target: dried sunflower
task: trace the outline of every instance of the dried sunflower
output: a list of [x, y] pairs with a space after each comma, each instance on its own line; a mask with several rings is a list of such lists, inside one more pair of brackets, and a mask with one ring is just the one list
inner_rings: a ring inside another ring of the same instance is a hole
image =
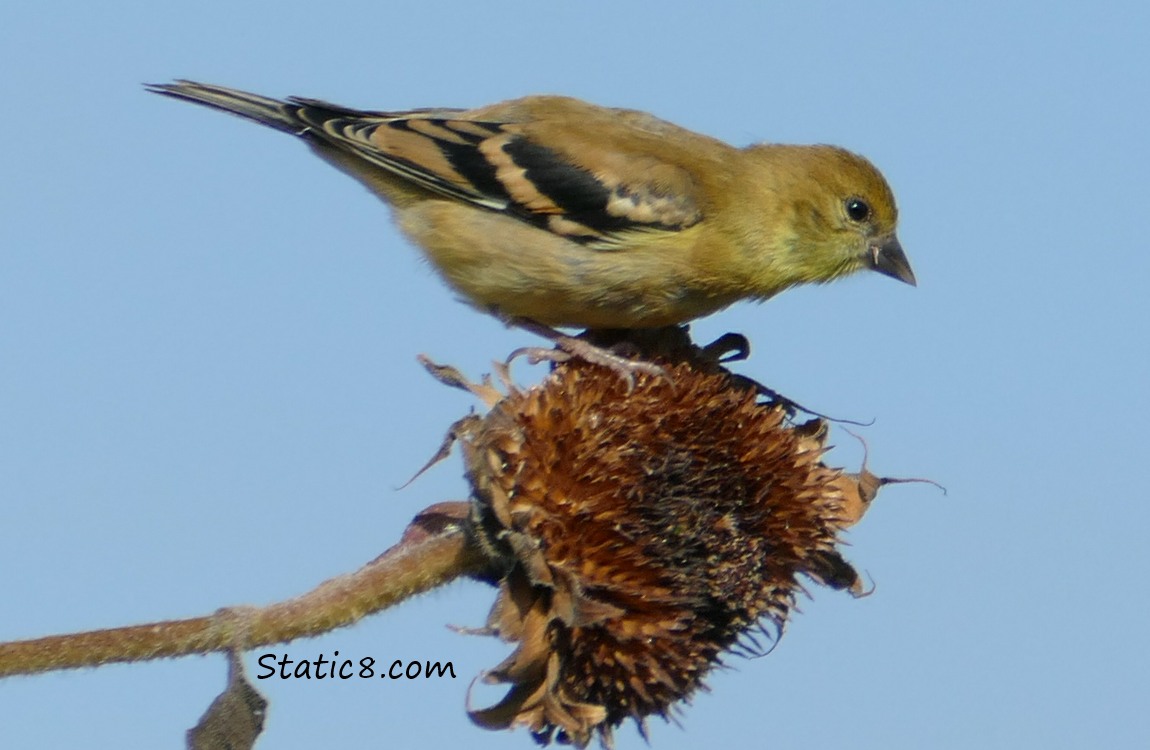
[[510, 685], [506, 696], [492, 707], [469, 710], [473, 721], [487, 728], [527, 727], [542, 744], [554, 740], [584, 746], [596, 735], [610, 746], [613, 728], [631, 717], [643, 733], [648, 716], [671, 718], [676, 707], [705, 685], [704, 678], [731, 650], [761, 650], [761, 636], [773, 641], [781, 632], [805, 577], [861, 594], [859, 576], [837, 551], [840, 530], [858, 520], [883, 481], [866, 471], [851, 475], [823, 464], [827, 426], [821, 418], [795, 425], [790, 402], [763, 396], [765, 389], [718, 366], [712, 351], [691, 346], [682, 329], [671, 329], [639, 343], [642, 356], [662, 364], [667, 376], [641, 376], [633, 389], [614, 372], [575, 359], [558, 364], [541, 385], [497, 398], [489, 385], [471, 387], [493, 406], [484, 418], [472, 417], [457, 426], [473, 492], [471, 523], [477, 542], [488, 552], [499, 593], [484, 631], [518, 644], [511, 656], [484, 675], [485, 681]]

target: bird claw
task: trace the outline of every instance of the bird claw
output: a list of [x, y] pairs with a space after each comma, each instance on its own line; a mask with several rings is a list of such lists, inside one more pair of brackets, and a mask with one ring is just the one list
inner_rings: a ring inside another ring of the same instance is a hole
[[627, 393], [631, 393], [634, 388], [636, 373], [642, 373], [671, 380], [670, 376], [666, 369], [653, 363], [627, 357], [579, 338], [563, 337], [556, 341], [557, 346], [568, 354], [583, 360], [609, 369], [617, 374], [625, 381]]
[[572, 357], [571, 353], [555, 348], [531, 346], [519, 348], [510, 353], [504, 363], [509, 365], [517, 358], [524, 357], [530, 365], [534, 365], [545, 361], [557, 364], [569, 361]]

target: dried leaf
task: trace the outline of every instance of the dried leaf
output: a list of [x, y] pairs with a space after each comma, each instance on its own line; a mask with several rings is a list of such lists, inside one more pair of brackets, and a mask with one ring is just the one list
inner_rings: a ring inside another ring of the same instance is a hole
[[238, 654], [232, 650], [229, 654], [228, 686], [212, 703], [196, 725], [187, 734], [187, 750], [251, 750], [262, 730], [266, 713], [267, 701], [246, 679], [242, 662]]

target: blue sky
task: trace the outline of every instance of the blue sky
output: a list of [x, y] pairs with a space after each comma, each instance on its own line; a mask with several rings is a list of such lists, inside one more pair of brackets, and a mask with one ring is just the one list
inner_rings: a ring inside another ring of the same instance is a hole
[[[873, 275], [733, 308], [696, 324], [700, 339], [741, 330], [755, 348], [740, 370], [823, 412], [867, 420], [872, 469], [883, 475], [931, 477], [948, 486], [947, 497], [925, 484], [888, 487], [849, 539], [848, 557], [877, 582], [874, 596], [861, 600], [816, 587], [774, 653], [715, 675], [678, 726], [653, 723], [651, 745], [659, 750], [754, 742], [778, 749], [812, 747], [1059, 748], [1144, 746], [1148, 740], [1145, 583], [1150, 505], [1143, 493], [1150, 375], [1146, 174], [1149, 9], [1144, 3], [785, 4], [585, 3], [557, 9], [534, 3], [343, 3], [336, 14], [305, 2], [5, 3], [0, 14], [0, 470], [0, 640], [209, 613], [220, 606], [281, 600], [374, 558], [421, 507], [466, 493], [457, 456], [400, 492], [396, 489], [434, 452], [447, 426], [472, 406], [467, 396], [434, 383], [414, 361], [422, 351], [475, 375], [530, 338], [460, 305], [392, 227], [385, 206], [286, 136], [145, 93], [139, 85], [183, 76], [278, 95], [301, 94], [366, 108], [473, 105], [546, 91], [645, 110], [740, 145], [757, 140], [836, 143], [868, 155], [892, 181], [901, 206], [900, 235], [921, 283], [916, 290]], [[478, 583], [457, 583], [345, 630], [271, 651], [453, 661], [458, 680], [259, 683], [272, 704], [261, 748], [424, 746], [532, 747], [528, 735], [484, 732], [468, 723], [463, 703], [470, 678], [503, 658], [505, 645], [447, 630], [446, 624], [481, 625], [494, 593]], [[184, 734], [225, 682], [224, 658], [213, 656], [0, 681], [0, 748], [181, 747]], [[854, 468], [862, 450], [841, 432], [832, 458]], [[632, 729], [622, 730], [620, 748], [645, 747]]]

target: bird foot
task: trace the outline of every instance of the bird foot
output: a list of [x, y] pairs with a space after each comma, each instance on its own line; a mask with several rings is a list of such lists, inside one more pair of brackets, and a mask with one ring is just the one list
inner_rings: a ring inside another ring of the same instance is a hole
[[532, 364], [548, 361], [556, 364], [569, 361], [573, 357], [608, 369], [616, 373], [625, 381], [629, 394], [634, 388], [636, 374], [641, 373], [671, 379], [666, 369], [654, 363], [634, 358], [610, 348], [602, 347], [582, 338], [564, 334], [550, 327], [528, 319], [515, 318], [507, 321], [509, 325], [519, 327], [549, 339], [555, 343], [555, 348], [537, 347], [523, 347], [512, 352], [506, 360], [508, 364], [518, 357], [524, 357]]
[[625, 381], [628, 394], [634, 389], [636, 374], [641, 373], [670, 379], [668, 372], [662, 367], [653, 363], [627, 357], [579, 338], [560, 334], [554, 340], [557, 348], [537, 347], [523, 347], [513, 351], [507, 360], [507, 364], [523, 355], [531, 365], [546, 361], [558, 364], [576, 358], [608, 369], [619, 375]]

